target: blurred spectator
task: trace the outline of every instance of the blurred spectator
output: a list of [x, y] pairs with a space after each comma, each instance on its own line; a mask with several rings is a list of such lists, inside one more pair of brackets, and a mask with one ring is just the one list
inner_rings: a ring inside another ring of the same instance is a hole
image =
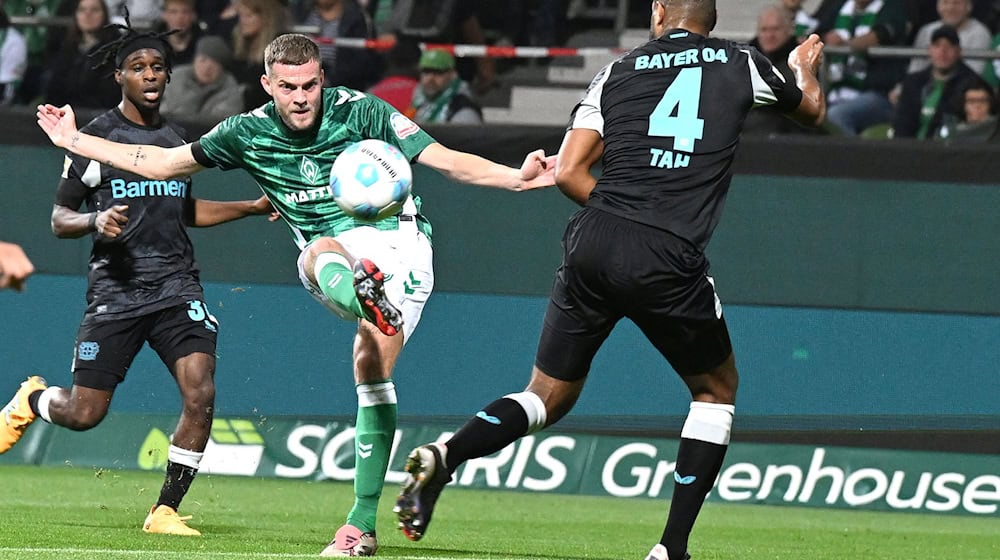
[[911, 45], [918, 31], [926, 25], [940, 19], [937, 10], [937, 0], [909, 0], [907, 3], [907, 19], [910, 30], [910, 37], [908, 41]]
[[202, 33], [198, 25], [198, 16], [196, 9], [195, 0], [164, 0], [159, 22], [156, 27], [157, 31], [177, 30], [177, 32], [170, 34], [166, 38], [173, 50], [173, 63], [175, 67], [192, 63], [195, 55], [195, 47]]
[[[389, 27], [397, 38], [405, 37], [428, 43], [445, 43], [486, 44], [485, 37], [478, 17], [479, 3], [474, 1], [450, 0], [396, 0], [391, 21]], [[475, 59], [463, 58], [457, 66], [458, 74], [465, 80], [471, 82], [476, 93], [482, 95], [494, 86], [496, 78], [496, 70], [495, 61], [489, 57], [480, 57]]]
[[418, 62], [422, 54], [418, 45], [414, 40], [400, 39], [388, 53], [387, 58], [388, 65], [385, 77], [371, 88], [368, 92], [382, 99], [407, 116], [413, 119], [414, 113], [411, 103], [415, 89], [419, 82]]
[[[973, 5], [971, 0], [936, 0], [937, 12], [940, 19], [922, 26], [917, 33], [913, 43], [914, 48], [925, 49], [929, 46], [933, 32], [945, 24], [957, 30], [963, 50], [985, 50], [990, 48], [992, 35], [988, 28], [982, 23], [971, 17]], [[910, 63], [908, 71], [912, 73], [925, 69], [929, 64], [928, 58], [913, 58]], [[982, 60], [971, 60], [966, 63], [981, 74], [986, 63]]]
[[788, 55], [798, 44], [795, 34], [795, 26], [787, 11], [776, 5], [764, 7], [759, 13], [757, 23], [757, 33], [750, 43], [769, 59], [788, 81], [795, 82], [794, 75], [789, 68], [787, 63]]
[[112, 0], [108, 4], [110, 20], [114, 23], [125, 24], [126, 13], [133, 26], [137, 28], [152, 28], [158, 20], [160, 15], [160, 0]]
[[969, 142], [983, 142], [997, 139], [998, 126], [996, 94], [992, 88], [981, 82], [972, 82], [965, 90], [963, 94], [963, 110], [959, 119], [950, 118], [950, 114], [945, 116], [945, 122], [939, 132], [939, 138], [958, 143]]
[[236, 0], [196, 0], [196, 11], [203, 26], [205, 34], [229, 37], [232, 33], [237, 23]]
[[[795, 83], [795, 78], [787, 63], [789, 53], [798, 45], [798, 40], [794, 33], [795, 28], [791, 15], [782, 5], [772, 5], [762, 8], [758, 15], [756, 35], [749, 44], [759, 50], [790, 83]], [[796, 132], [804, 129], [776, 111], [764, 106], [764, 108], [750, 112], [744, 124], [744, 131], [748, 133], [770, 134]]]
[[214, 123], [243, 110], [242, 87], [226, 68], [231, 60], [231, 51], [223, 39], [215, 36], [205, 36], [198, 41], [193, 63], [176, 67], [172, 73], [170, 82], [160, 109], [163, 114], [173, 119], [183, 121], [199, 120]]
[[[994, 87], [1000, 86], [1000, 59], [995, 59], [988, 61], [982, 73], [982, 75], [987, 82]], [[1000, 51], [1000, 32], [993, 39], [990, 48], [997, 51]]]
[[11, 26], [8, 16], [0, 6], [0, 105], [7, 105], [13, 102], [16, 93], [24, 77], [27, 64], [27, 44], [23, 35]]
[[238, 82], [244, 85], [244, 110], [251, 110], [268, 102], [270, 98], [260, 84], [260, 79], [264, 72], [263, 54], [267, 44], [288, 29], [286, 8], [276, 0], [237, 0], [236, 8], [237, 14], [237, 24], [232, 33], [233, 55], [233, 63], [230, 69]]
[[825, 34], [833, 28], [839, 13], [844, 3], [844, 0], [821, 0], [820, 4], [813, 12], [812, 17], [815, 18], [817, 23], [815, 32], [822, 38]]
[[394, 36], [389, 29], [393, 10], [395, 4], [394, 0], [359, 0], [359, 4], [367, 15], [374, 29], [375, 36], [380, 39], [392, 39]]
[[[15, 27], [25, 38], [27, 45], [27, 66], [22, 83], [17, 92], [15, 103], [37, 104], [44, 89], [43, 78], [45, 68], [50, 50], [49, 46], [53, 35], [61, 35], [63, 30], [59, 28], [52, 28], [42, 25], [20, 25]], [[8, 16], [25, 16], [47, 18], [55, 16], [62, 0], [2, 0], [3, 9]], [[68, 6], [64, 15], [71, 15]]]
[[818, 20], [809, 14], [803, 7], [803, 0], [781, 0], [781, 4], [793, 23], [794, 36], [800, 40], [805, 38], [816, 30], [818, 24]]
[[362, 9], [352, 0], [309, 0], [303, 4], [299, 4], [293, 18], [299, 24], [312, 27], [318, 27], [319, 31], [315, 36], [318, 40], [323, 68], [325, 73], [326, 85], [339, 85], [362, 90], [376, 81], [381, 63], [373, 50], [336, 46], [322, 39], [354, 38], [365, 39], [375, 38]]
[[818, 29], [830, 29], [822, 35], [827, 46], [847, 46], [853, 51], [848, 55], [829, 55], [827, 67], [831, 82], [827, 93], [828, 109], [827, 120], [836, 132], [854, 135], [875, 124], [891, 122], [894, 110], [887, 95], [905, 73], [906, 61], [884, 57], [870, 57], [865, 53], [869, 47], [899, 45], [906, 37], [906, 22], [903, 3], [898, 1], [868, 0], [845, 0], [835, 14], [829, 11], [825, 21], [821, 19]]
[[1000, 0], [974, 0], [973, 17], [983, 23], [993, 32], [1000, 31]]
[[481, 108], [472, 101], [468, 84], [458, 76], [455, 66], [455, 58], [445, 50], [432, 49], [423, 53], [419, 62], [420, 82], [413, 95], [412, 105], [415, 110], [415, 121], [421, 124], [451, 123], [456, 124], [483, 124]]
[[[914, 36], [920, 28], [927, 24], [935, 21], [940, 18], [937, 7], [937, 0], [907, 0], [905, 3], [908, 9], [909, 20], [912, 27], [912, 32]], [[997, 31], [998, 16], [1000, 16], [1000, 0], [972, 0], [972, 17], [983, 23], [993, 32]]]
[[69, 26], [59, 49], [51, 58], [46, 68], [47, 82], [45, 89], [45, 102], [58, 106], [70, 104], [77, 108], [105, 108], [116, 105], [120, 100], [122, 91], [113, 79], [114, 63], [103, 63], [99, 58], [89, 56], [106, 43], [114, 40], [118, 33], [105, 27], [110, 22], [108, 9], [103, 0], [79, 0], [75, 5], [73, 25]]
[[957, 119], [962, 115], [964, 91], [973, 83], [984, 83], [974, 70], [962, 61], [959, 33], [952, 26], [940, 26], [933, 32], [928, 49], [930, 64], [928, 68], [908, 75], [904, 80], [893, 123], [894, 137], [925, 139], [935, 137], [944, 122], [945, 114]]

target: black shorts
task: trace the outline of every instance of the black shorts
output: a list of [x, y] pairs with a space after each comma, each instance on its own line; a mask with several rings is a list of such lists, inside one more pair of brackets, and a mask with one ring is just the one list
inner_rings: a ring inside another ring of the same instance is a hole
[[90, 315], [85, 317], [79, 328], [74, 348], [73, 371], [75, 385], [102, 390], [112, 390], [123, 381], [132, 362], [146, 341], [170, 370], [179, 358], [198, 352], [215, 355], [218, 325], [216, 320], [208, 311], [204, 302], [196, 300], [135, 318], [95, 321]]
[[680, 376], [704, 373], [722, 364], [732, 352], [731, 342], [712, 280], [707, 274], [709, 265], [703, 253], [689, 243], [665, 231], [631, 221], [597, 209], [585, 208], [571, 218], [563, 239], [564, 257], [556, 275], [540, 338], [535, 365], [549, 376], [568, 381], [581, 379], [588, 374], [594, 356], [617, 322], [625, 316], [633, 321]]

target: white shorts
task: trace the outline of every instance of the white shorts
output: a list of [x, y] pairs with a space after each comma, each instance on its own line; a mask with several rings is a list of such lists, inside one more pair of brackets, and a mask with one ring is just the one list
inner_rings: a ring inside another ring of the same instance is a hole
[[[356, 259], [367, 258], [376, 264], [386, 277], [384, 287], [387, 297], [401, 311], [403, 318], [403, 340], [405, 344], [419, 322], [423, 308], [432, 292], [434, 280], [433, 267], [433, 252], [429, 239], [417, 229], [415, 220], [401, 222], [398, 230], [379, 230], [372, 227], [360, 227], [345, 232], [333, 238], [339, 243]], [[303, 268], [305, 248], [298, 258], [298, 269], [300, 281], [313, 297], [340, 318], [355, 321], [356, 317], [351, 311], [328, 299], [317, 286], [308, 279]]]

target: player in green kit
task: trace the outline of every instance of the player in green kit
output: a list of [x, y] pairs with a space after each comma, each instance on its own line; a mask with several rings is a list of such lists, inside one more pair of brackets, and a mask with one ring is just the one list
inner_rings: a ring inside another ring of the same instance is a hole
[[304, 35], [290, 34], [278, 37], [266, 48], [262, 85], [273, 101], [251, 112], [226, 119], [194, 143], [175, 148], [119, 144], [78, 132], [71, 107], [38, 106], [38, 123], [55, 145], [114, 167], [157, 180], [189, 175], [207, 167], [244, 168], [256, 181], [289, 226], [301, 253], [297, 263], [301, 281], [314, 297], [343, 319], [360, 319], [354, 345], [354, 375], [357, 391], [355, 503], [346, 520], [320, 556], [373, 556], [376, 551], [376, 513], [396, 427], [396, 395], [391, 376], [399, 352], [417, 324], [433, 285], [430, 225], [419, 212], [419, 199], [409, 199], [400, 214], [375, 223], [358, 221], [343, 213], [334, 203], [328, 183], [328, 172], [336, 156], [350, 144], [371, 137], [396, 145], [409, 160], [424, 164], [458, 182], [521, 191], [553, 185], [555, 160], [540, 150], [530, 153], [519, 170], [442, 146], [406, 117], [375, 97], [344, 87], [322, 89], [324, 78], [317, 44]]

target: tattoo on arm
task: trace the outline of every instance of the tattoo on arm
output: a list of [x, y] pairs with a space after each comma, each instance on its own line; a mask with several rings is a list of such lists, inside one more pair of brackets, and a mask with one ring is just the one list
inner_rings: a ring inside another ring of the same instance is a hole
[[139, 147], [138, 146], [134, 155], [134, 159], [133, 166], [138, 167], [140, 163], [140, 160], [146, 160], [146, 155], [142, 153], [142, 146]]
[[79, 133], [77, 133], [72, 136], [70, 147], [72, 148], [76, 147], [77, 144], [80, 138], [80, 137]]

